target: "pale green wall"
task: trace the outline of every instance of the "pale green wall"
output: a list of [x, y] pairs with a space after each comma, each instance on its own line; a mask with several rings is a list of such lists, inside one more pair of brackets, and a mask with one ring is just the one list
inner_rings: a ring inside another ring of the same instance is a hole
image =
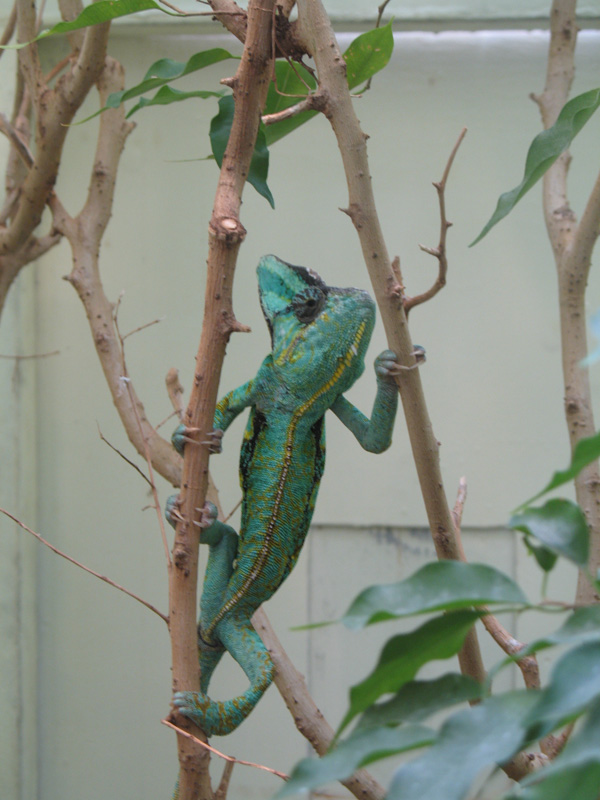
[[[356, 107], [370, 137], [372, 175], [390, 251], [400, 254], [410, 293], [429, 284], [436, 264], [418, 252], [417, 243], [435, 244], [438, 228], [436, 197], [430, 182], [438, 178], [461, 126], [470, 128], [448, 187], [450, 275], [447, 289], [436, 301], [410, 315], [414, 339], [428, 348], [423, 378], [450, 495], [464, 473], [470, 485], [465, 517], [467, 551], [473, 560], [487, 560], [520, 577], [533, 596], [539, 587], [536, 573], [513, 538], [501, 530], [513, 506], [530, 495], [569, 457], [563, 421], [554, 271], [540, 215], [538, 190], [476, 249], [467, 247], [491, 212], [498, 194], [520, 181], [525, 150], [540, 124], [528, 93], [542, 88], [547, 37], [537, 32], [398, 34], [393, 63]], [[11, 653], [1, 656], [0, 700], [12, 733], [20, 718], [29, 725], [37, 710], [39, 758], [17, 767], [19, 742], [1, 733], [0, 776], [1, 800], [57, 800], [168, 797], [176, 770], [172, 735], [158, 723], [169, 703], [169, 649], [162, 623], [132, 601], [27, 541], [2, 519], [0, 632]], [[24, 384], [13, 383], [13, 363], [0, 360], [4, 398], [1, 421], [10, 455], [2, 459], [2, 500], [61, 549], [166, 609], [166, 587], [162, 548], [144, 483], [98, 439], [97, 424], [112, 443], [131, 454], [105, 389], [79, 300], [62, 276], [70, 270], [68, 247], [60, 246], [22, 280], [0, 329], [0, 353], [61, 351], [59, 356], [18, 365]], [[120, 319], [124, 331], [161, 317], [163, 322], [128, 340], [128, 367], [153, 421], [162, 420], [171, 411], [162, 383], [168, 368], [177, 366], [189, 390], [200, 323], [207, 226], [217, 175], [212, 162], [176, 162], [208, 154], [207, 127], [216, 105], [198, 100], [173, 111], [155, 108], [141, 115], [123, 157], [113, 218], [101, 252], [106, 291], [113, 300], [124, 290]], [[336, 724], [342, 711], [346, 685], [371, 666], [364, 645], [343, 631], [291, 633], [288, 626], [338, 615], [362, 584], [402, 577], [432, 555], [403, 420], [398, 419], [393, 450], [379, 458], [365, 454], [333, 418], [328, 427], [328, 462], [312, 533], [297, 570], [270, 605], [269, 614], [327, 716]], [[260, 255], [271, 250], [289, 261], [313, 266], [334, 284], [367, 285], [353, 226], [338, 209], [347, 199], [335, 143], [325, 121], [318, 119], [272, 149], [270, 184], [277, 202], [275, 213], [249, 188], [241, 214], [249, 233], [241, 253], [235, 293], [236, 315], [254, 331], [231, 339], [222, 382], [224, 391], [250, 377], [269, 344], [256, 297], [254, 267]], [[273, 688], [247, 724], [220, 744], [226, 752], [285, 770], [306, 750]], [[111, 43], [111, 53], [125, 64], [129, 86], [141, 77], [152, 60], [166, 54], [180, 60], [205, 47], [232, 44], [223, 37], [201, 35], [190, 25], [185, 36], [121, 26]], [[76, 211], [85, 193], [94, 133], [93, 124], [74, 128], [57, 190], [69, 210]], [[241, 422], [228, 433], [224, 455], [212, 461], [225, 508], [238, 501], [236, 465]], [[590, 184], [589, 164], [597, 163], [597, 119], [575, 146], [573, 202], [578, 210]], [[590, 31], [581, 35], [576, 92], [597, 85], [600, 35]], [[277, 785], [272, 777], [239, 767], [235, 769], [232, 799], [266, 797]], [[14, 612], [33, 599], [37, 589], [38, 652], [30, 634], [33, 613], [23, 617], [24, 642]], [[230, 664], [215, 679], [214, 695], [225, 696], [244, 682]], [[366, 411], [373, 399], [374, 378], [370, 367], [351, 396]], [[187, 84], [208, 87], [235, 68], [227, 65]], [[567, 591], [573, 576], [564, 572], [551, 581], [550, 591]], [[592, 279], [590, 309], [598, 307], [598, 277]], [[385, 344], [378, 328], [370, 351], [373, 357]], [[19, 794], [13, 789], [22, 768], [27, 776]], [[30, 726], [24, 738], [32, 753], [36, 741]], [[524, 621], [516, 632], [528, 638], [531, 623]], [[37, 693], [29, 675], [38, 662]], [[19, 684], [19, 665], [30, 670]], [[30, 787], [38, 769], [40, 790]], [[598, 391], [600, 370], [591, 377]], [[26, 595], [16, 588], [21, 574]]]

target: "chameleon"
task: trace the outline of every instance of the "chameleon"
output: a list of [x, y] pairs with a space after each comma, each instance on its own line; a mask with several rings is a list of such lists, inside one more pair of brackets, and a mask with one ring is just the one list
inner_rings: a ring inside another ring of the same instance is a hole
[[[200, 605], [198, 648], [201, 673], [200, 693], [181, 691], [174, 693], [174, 707], [197, 724], [208, 736], [229, 734], [249, 715], [273, 680], [274, 670], [270, 655], [250, 622], [254, 611], [273, 595], [294, 567], [308, 531], [325, 462], [325, 413], [329, 408], [354, 435], [365, 450], [379, 454], [390, 446], [399, 393], [394, 379], [401, 368], [393, 351], [385, 350], [375, 360], [377, 391], [370, 420], [343, 396], [364, 371], [364, 358], [374, 326], [376, 305], [365, 290], [329, 287], [315, 271], [266, 255], [257, 266], [260, 302], [273, 345], [254, 378], [225, 395], [216, 406], [213, 429], [206, 443], [212, 452], [221, 452], [221, 435], [244, 409], [250, 408], [240, 453], [240, 481], [243, 493], [240, 533], [217, 519], [216, 508], [208, 502], [202, 512], [200, 542], [210, 546]], [[250, 683], [248, 690], [230, 700], [214, 701], [207, 694], [211, 677], [225, 650], [239, 663]], [[192, 431], [181, 424], [172, 436], [173, 445], [182, 453]], [[167, 515], [173, 524], [177, 500], [170, 498]]]

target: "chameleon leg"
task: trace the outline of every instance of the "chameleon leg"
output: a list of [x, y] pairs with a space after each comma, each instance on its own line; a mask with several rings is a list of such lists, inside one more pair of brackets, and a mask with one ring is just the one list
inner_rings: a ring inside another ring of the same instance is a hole
[[243, 694], [226, 701], [213, 701], [206, 695], [205, 690], [197, 694], [192, 692], [178, 692], [175, 696], [174, 701], [179, 710], [202, 728], [208, 736], [217, 735], [225, 735], [233, 731], [249, 715], [272, 681], [274, 668], [269, 654], [249, 620], [228, 616], [219, 623], [215, 632], [222, 644], [238, 662], [250, 681], [250, 686]]

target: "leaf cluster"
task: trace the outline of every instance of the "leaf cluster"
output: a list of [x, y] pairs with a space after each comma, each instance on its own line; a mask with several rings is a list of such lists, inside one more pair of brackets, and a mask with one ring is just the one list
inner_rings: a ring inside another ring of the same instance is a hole
[[[520, 587], [509, 577], [490, 565], [443, 561], [427, 564], [403, 581], [366, 588], [354, 599], [341, 621], [352, 630], [401, 618], [429, 615], [428, 619], [407, 633], [393, 635], [383, 647], [371, 672], [350, 690], [348, 707], [330, 751], [321, 759], [307, 758], [298, 763], [277, 799], [305, 790], [313, 790], [332, 780], [346, 780], [355, 770], [382, 759], [418, 750], [415, 759], [397, 769], [389, 788], [387, 800], [421, 800], [424, 796], [452, 800], [465, 798], [482, 769], [505, 763], [547, 735], [578, 719], [582, 722], [561, 753], [548, 767], [527, 777], [505, 800], [563, 800], [575, 787], [578, 800], [597, 800], [600, 784], [600, 606], [573, 608], [556, 632], [531, 642], [514, 656], [504, 658], [490, 672], [484, 685], [452, 671], [432, 680], [418, 679], [419, 672], [426, 663], [448, 659], [458, 653], [473, 625], [493, 608], [514, 613], [555, 612], [559, 606], [530, 604]], [[512, 517], [508, 526], [523, 533], [526, 545], [544, 572], [553, 568], [558, 558], [565, 558], [583, 570], [587, 568], [589, 537], [584, 515], [576, 504], [564, 499], [552, 499], [538, 509], [525, 503]], [[546, 649], [562, 648], [544, 690], [518, 690], [492, 695], [492, 683], [498, 674], [516, 661]], [[567, 469], [557, 472], [535, 499], [573, 479], [584, 466], [600, 456], [600, 434], [580, 442]], [[431, 717], [445, 711], [445, 721], [440, 725]], [[349, 734], [341, 738], [350, 724], [355, 723]]]

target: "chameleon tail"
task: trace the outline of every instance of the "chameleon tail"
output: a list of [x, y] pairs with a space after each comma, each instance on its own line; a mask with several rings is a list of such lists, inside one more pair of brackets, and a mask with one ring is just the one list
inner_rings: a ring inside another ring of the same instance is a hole
[[[192, 692], [178, 692], [175, 696], [174, 701], [179, 710], [202, 728], [208, 736], [228, 734], [238, 727], [254, 708], [272, 681], [274, 669], [269, 653], [249, 622], [243, 620], [227, 617], [218, 625], [216, 633], [219, 639], [240, 665], [250, 681], [250, 686], [243, 694], [226, 701], [213, 701], [205, 694], [208, 681], [221, 653], [214, 648], [205, 649], [200, 645], [201, 660], [205, 660], [202, 677], [203, 691], [197, 694]], [[219, 653], [214, 663], [208, 661], [209, 651]]]

